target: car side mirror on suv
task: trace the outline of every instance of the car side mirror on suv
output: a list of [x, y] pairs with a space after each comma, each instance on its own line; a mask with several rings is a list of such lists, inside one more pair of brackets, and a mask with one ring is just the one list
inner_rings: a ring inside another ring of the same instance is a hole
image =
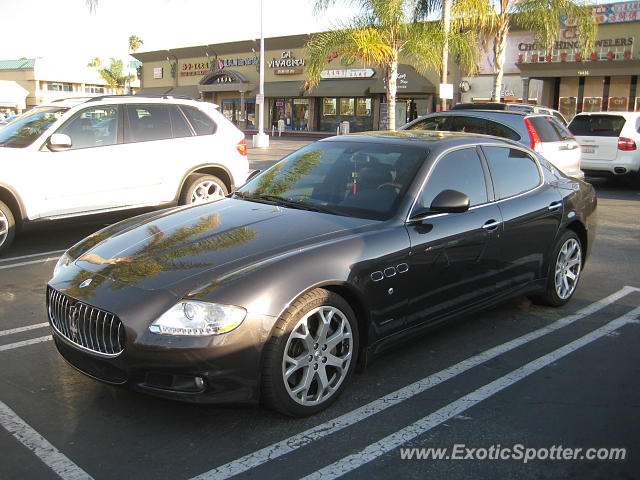
[[65, 134], [56, 133], [52, 135], [47, 142], [47, 148], [54, 152], [66, 150], [72, 147], [72, 143], [71, 138]]

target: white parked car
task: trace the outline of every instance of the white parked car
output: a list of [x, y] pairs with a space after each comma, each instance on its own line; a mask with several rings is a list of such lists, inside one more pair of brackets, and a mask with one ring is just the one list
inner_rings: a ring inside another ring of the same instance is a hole
[[89, 99], [58, 101], [37, 107], [0, 131], [0, 251], [8, 247], [20, 225], [43, 219], [55, 219], [144, 207], [158, 207], [197, 202], [220, 198], [246, 182], [249, 168], [244, 134], [223, 116], [214, 104], [194, 100], [165, 97], [108, 96]]
[[585, 174], [595, 176], [619, 176], [631, 181], [633, 185], [640, 187], [640, 112], [590, 112], [577, 114], [572, 120], [568, 127], [580, 144], [582, 152], [581, 166]]

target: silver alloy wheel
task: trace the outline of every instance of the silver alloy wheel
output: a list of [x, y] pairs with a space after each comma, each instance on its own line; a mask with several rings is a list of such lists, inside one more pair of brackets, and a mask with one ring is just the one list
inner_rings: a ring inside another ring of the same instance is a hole
[[198, 203], [213, 200], [219, 199], [224, 197], [225, 193], [221, 186], [217, 182], [210, 180], [204, 180], [196, 185], [191, 196], [190, 203]]
[[8, 236], [9, 230], [9, 223], [8, 219], [4, 213], [0, 209], [0, 246], [2, 246], [6, 240]]
[[285, 388], [292, 399], [300, 405], [309, 406], [319, 405], [336, 393], [349, 371], [354, 346], [351, 326], [345, 314], [334, 306], [321, 306], [310, 311], [295, 325], [287, 341], [282, 362], [282, 372]]
[[581, 248], [579, 242], [574, 238], [569, 238], [562, 246], [557, 257], [555, 269], [555, 287], [556, 293], [560, 299], [565, 300], [571, 296], [576, 288], [581, 270], [582, 259], [581, 258]]

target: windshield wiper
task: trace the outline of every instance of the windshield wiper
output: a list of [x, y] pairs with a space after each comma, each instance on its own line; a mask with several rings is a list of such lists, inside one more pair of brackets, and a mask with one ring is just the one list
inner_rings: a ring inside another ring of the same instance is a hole
[[243, 192], [235, 192], [240, 198], [277, 205], [298, 209], [336, 215], [340, 215], [340, 213], [328, 208], [309, 204], [288, 199], [280, 196], [263, 194], [247, 194]]

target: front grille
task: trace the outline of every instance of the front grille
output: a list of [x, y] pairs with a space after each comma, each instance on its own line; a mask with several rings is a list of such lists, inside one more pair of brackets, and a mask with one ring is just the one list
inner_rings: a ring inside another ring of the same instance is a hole
[[125, 339], [124, 327], [118, 317], [110, 313], [76, 300], [53, 289], [48, 287], [48, 311], [49, 319], [54, 329], [61, 335], [74, 344], [92, 352], [106, 356], [116, 356], [121, 353], [124, 347]]

